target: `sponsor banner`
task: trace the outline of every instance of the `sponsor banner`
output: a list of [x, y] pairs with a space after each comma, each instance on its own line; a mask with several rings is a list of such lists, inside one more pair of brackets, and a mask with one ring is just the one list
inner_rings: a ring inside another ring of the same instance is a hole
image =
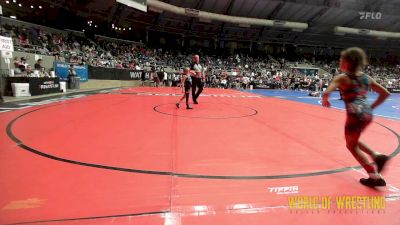
[[292, 72], [295, 73], [297, 72], [304, 75], [309, 76], [313, 76], [311, 77], [318, 75], [319, 71], [319, 69], [318, 68], [306, 67], [292, 67]]
[[270, 193], [274, 193], [278, 195], [296, 194], [300, 193], [299, 192], [299, 186], [283, 186], [281, 187], [269, 187], [268, 189]]
[[147, 71], [139, 70], [129, 71], [128, 69], [129, 75], [129, 77], [121, 77], [124, 78], [128, 78], [123, 80], [151, 80], [152, 78], [152, 76], [151, 71]]
[[120, 80], [122, 79], [117, 79], [123, 77], [127, 78], [129, 77], [128, 70], [122, 70], [113, 68], [109, 68], [97, 67], [90, 66], [88, 67], [89, 73], [89, 79], [108, 80]]
[[387, 88], [389, 92], [394, 93], [400, 93], [400, 88]]
[[61, 92], [60, 87], [60, 80], [57, 76], [57, 78], [46, 78], [26, 77], [8, 77], [7, 80], [7, 89], [6, 94], [11, 95], [12, 95], [12, 91], [11, 84], [14, 83], [29, 83], [29, 88], [31, 96], [40, 95], [54, 93], [59, 93]]
[[[163, 74], [162, 77], [160, 72], [154, 72], [141, 70], [137, 70], [121, 69], [112, 68], [96, 67], [90, 66], [88, 67], [89, 73], [89, 79], [108, 80], [127, 80], [125, 81], [132, 80], [151, 80], [153, 79], [152, 74], [159, 76], [159, 79], [163, 78]], [[167, 73], [168, 80], [175, 80], [179, 81], [181, 77], [180, 73], [175, 75], [172, 73]]]
[[14, 51], [12, 38], [8, 37], [0, 36], [0, 51], [12, 52]]
[[[68, 80], [69, 70], [71, 64], [63, 62], [54, 62], [54, 65], [55, 73], [62, 81], [66, 81]], [[74, 68], [76, 72], [76, 75], [80, 77], [80, 81], [83, 82], [87, 82], [88, 80], [88, 66], [86, 65], [74, 65]]]
[[253, 89], [275, 89], [275, 85], [273, 84], [265, 84], [261, 85], [254, 85]]
[[141, 70], [129, 71], [131, 70], [125, 69], [107, 68], [101, 67], [97, 67], [89, 66], [89, 79], [108, 80], [138, 80], [143, 79], [141, 80], [146, 80], [150, 79], [150, 72], [145, 72]]

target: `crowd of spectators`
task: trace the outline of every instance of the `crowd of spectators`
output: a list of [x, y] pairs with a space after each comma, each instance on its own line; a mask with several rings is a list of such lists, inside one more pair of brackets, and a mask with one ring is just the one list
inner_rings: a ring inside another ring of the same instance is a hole
[[[155, 68], [156, 71], [164, 68], [170, 73], [179, 73], [183, 67], [190, 65], [193, 55], [189, 52], [158, 49], [151, 49], [137, 43], [120, 42], [113, 40], [88, 39], [82, 34], [68, 33], [64, 31], [57, 33], [48, 32], [38, 28], [19, 27], [5, 24], [0, 26], [0, 35], [12, 37], [15, 46], [34, 50], [43, 55], [50, 55], [55, 56], [56, 60], [63, 61], [73, 64], [87, 64], [92, 66], [136, 70]], [[232, 88], [248, 88], [252, 86], [267, 85], [274, 88], [302, 90], [307, 89], [317, 89], [326, 85], [338, 70], [338, 60], [333, 60], [329, 58], [307, 60], [301, 57], [295, 62], [288, 62], [283, 58], [275, 59], [271, 56], [262, 57], [253, 57], [241, 55], [236, 55], [224, 57], [215, 55], [202, 55], [202, 62], [206, 69], [207, 78], [206, 85], [211, 87]], [[396, 57], [389, 60], [376, 60], [366, 69], [366, 73], [373, 77], [380, 83], [386, 87], [400, 87], [399, 78], [400, 70], [399, 61]], [[25, 58], [15, 58], [14, 63], [17, 72], [25, 73], [29, 75], [48, 76], [48, 72], [41, 65], [40, 59], [34, 66], [28, 65]], [[292, 68], [299, 64], [306, 64], [324, 69], [327, 73], [319, 74], [304, 74]], [[166, 84], [172, 83], [166, 80]]]
[[26, 62], [27, 59], [23, 57], [20, 58], [16, 57], [13, 62], [14, 66], [14, 73], [18, 75], [33, 77], [50, 77], [50, 75], [46, 68], [42, 66], [43, 59], [38, 59], [34, 65], [33, 67]]

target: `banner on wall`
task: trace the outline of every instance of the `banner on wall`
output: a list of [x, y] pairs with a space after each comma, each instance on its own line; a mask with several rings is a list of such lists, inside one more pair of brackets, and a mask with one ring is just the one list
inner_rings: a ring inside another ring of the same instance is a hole
[[[107, 68], [101, 67], [97, 67], [89, 66], [89, 78], [91, 79], [106, 80], [138, 80], [140, 79], [142, 75], [142, 71], [132, 71], [126, 69]], [[131, 71], [132, 72], [132, 76], [131, 73]]]
[[31, 77], [10, 77], [6, 78], [6, 94], [11, 96], [12, 94], [12, 83], [28, 83], [29, 85], [30, 94], [33, 96], [54, 93], [60, 93], [60, 85], [59, 78], [51, 78], [43, 77], [45, 78]]
[[400, 93], [400, 88], [387, 88], [389, 92], [394, 93]]
[[313, 76], [311, 77], [318, 75], [319, 71], [319, 69], [318, 68], [304, 67], [292, 67], [292, 72], [294, 73], [296, 71], [300, 73], [301, 74], [309, 76]]
[[0, 51], [5, 51], [12, 52], [14, 51], [12, 38], [8, 37], [0, 36]]
[[253, 89], [254, 88], [255, 89], [275, 89], [275, 85], [273, 84], [263, 84], [261, 85], [257, 84], [259, 85], [254, 85]]
[[[61, 81], [67, 81], [68, 79], [69, 69], [71, 64], [63, 62], [54, 62], [54, 64], [55, 74], [59, 77]], [[77, 76], [79, 76], [81, 82], [87, 82], [88, 80], [88, 66], [86, 65], [74, 65], [74, 68], [76, 72]]]
[[[120, 69], [112, 68], [96, 67], [90, 66], [88, 67], [89, 73], [89, 79], [108, 80], [123, 80], [127, 81], [132, 80], [151, 80], [152, 78], [151, 71], [137, 70]], [[178, 79], [180, 79], [181, 75], [179, 74], [167, 73], [168, 80], [169, 79], [173, 80]], [[159, 74], [159, 71], [154, 73]]]

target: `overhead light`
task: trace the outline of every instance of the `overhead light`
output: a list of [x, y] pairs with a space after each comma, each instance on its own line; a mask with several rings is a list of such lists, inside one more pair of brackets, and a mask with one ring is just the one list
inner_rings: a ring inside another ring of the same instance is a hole
[[344, 27], [337, 26], [334, 28], [334, 32], [337, 33], [342, 33], [356, 35], [362, 35], [375, 37], [390, 38], [400, 38], [400, 32], [390, 32], [373, 30], [365, 29], [358, 29], [356, 28]]
[[[147, 1], [140, 1], [124, 0], [116, 0], [117, 3], [120, 3], [126, 5], [130, 7], [135, 8], [142, 11], [147, 12], [147, 4], [145, 2]], [[143, 2], [141, 3], [138, 2]]]
[[131, 30], [131, 28], [128, 29]]
[[23, 7], [22, 6], [21, 2], [20, 4], [18, 4], [19, 7]]
[[42, 9], [42, 6], [39, 6], [39, 9]]
[[156, 8], [150, 6], [149, 9], [149, 10], [157, 13], [161, 13], [159, 14], [163, 13], [163, 10]]
[[34, 7], [32, 4], [31, 6], [32, 10]]
[[286, 23], [286, 21], [278, 20], [274, 20], [273, 22], [274, 26], [284, 26]]
[[84, 28], [82, 31], [85, 32]]
[[245, 28], [249, 28], [252, 26], [249, 24], [239, 24], [239, 27]]
[[13, 0], [13, 3], [16, 3], [16, 0]]
[[342, 32], [334, 32], [335, 35], [343, 36], [346, 35]]
[[123, 28], [123, 31], [125, 31], [125, 28]]
[[185, 8], [185, 14], [189, 16], [196, 17], [198, 17], [200, 12], [199, 10], [195, 9]]
[[97, 28], [97, 25], [95, 25], [95, 28]]
[[6, 3], [7, 4], [11, 3], [7, 0]]
[[16, 19], [16, 16], [10, 16], [10, 18], [15, 19]]
[[199, 21], [205, 23], [210, 23], [213, 21], [211, 19], [201, 18], [199, 18]]

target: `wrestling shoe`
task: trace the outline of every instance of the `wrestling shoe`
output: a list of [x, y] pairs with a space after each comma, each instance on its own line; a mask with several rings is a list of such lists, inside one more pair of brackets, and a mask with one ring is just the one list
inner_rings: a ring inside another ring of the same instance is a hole
[[377, 179], [367, 178], [361, 178], [360, 181], [360, 183], [366, 186], [371, 187], [382, 186], [386, 186], [386, 183], [384, 179], [382, 178]]

